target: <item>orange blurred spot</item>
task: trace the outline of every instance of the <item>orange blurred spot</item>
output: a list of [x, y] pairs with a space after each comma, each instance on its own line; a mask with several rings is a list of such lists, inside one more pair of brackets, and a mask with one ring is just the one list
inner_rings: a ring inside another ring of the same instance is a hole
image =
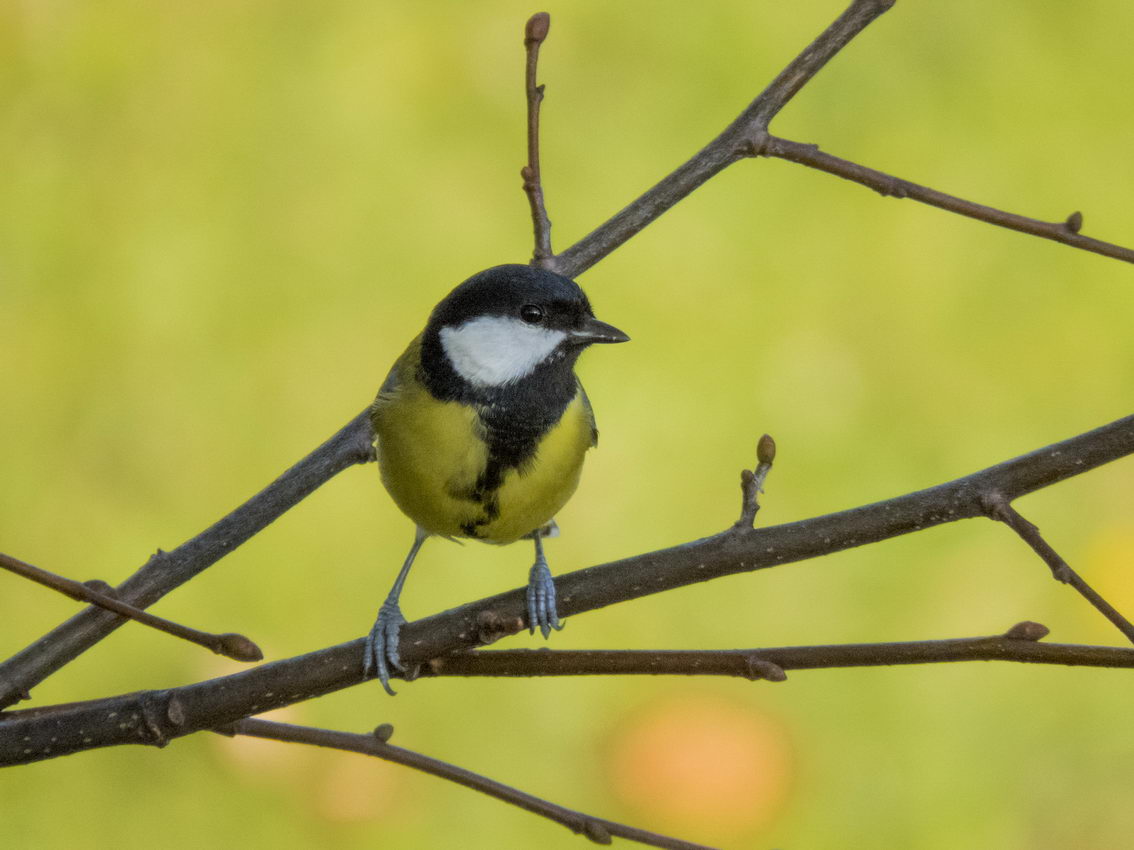
[[[229, 766], [246, 775], [256, 777], [270, 776], [278, 778], [301, 774], [305, 771], [308, 761], [302, 747], [270, 740], [241, 735], [231, 737], [213, 736], [214, 743], [222, 758]], [[288, 723], [298, 723], [297, 712], [293, 706], [259, 715], [263, 718]]]
[[364, 822], [376, 819], [403, 818], [412, 797], [407, 791], [406, 768], [366, 756], [349, 753], [331, 753], [325, 772], [315, 789], [315, 808], [319, 815], [329, 820], [341, 823]]
[[794, 759], [785, 728], [778, 720], [740, 701], [704, 694], [663, 698], [625, 717], [610, 746], [609, 770], [614, 791], [626, 803], [644, 814], [644, 828], [670, 828], [692, 839], [705, 840], [755, 831], [766, 826], [783, 808], [791, 782]]
[[[409, 769], [368, 756], [305, 745], [239, 735], [233, 737], [213, 736], [221, 758], [229, 767], [251, 779], [299, 793], [304, 805], [325, 820], [343, 824], [360, 823], [376, 820], [411, 819], [419, 815], [415, 786], [406, 779]], [[302, 713], [296, 705], [258, 715], [265, 718], [290, 723], [302, 722]]]

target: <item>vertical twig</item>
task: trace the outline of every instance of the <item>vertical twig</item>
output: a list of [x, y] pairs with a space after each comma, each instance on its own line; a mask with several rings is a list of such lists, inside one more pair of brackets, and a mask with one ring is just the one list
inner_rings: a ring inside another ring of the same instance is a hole
[[772, 467], [776, 453], [776, 445], [774, 439], [765, 433], [758, 442], [757, 450], [758, 464], [754, 470], [745, 469], [741, 471], [742, 505], [740, 517], [733, 526], [734, 529], [751, 529], [754, 525], [755, 517], [760, 508], [758, 497], [763, 491], [763, 484]]
[[533, 15], [526, 23], [524, 44], [526, 52], [527, 136], [528, 162], [521, 170], [524, 191], [528, 197], [533, 222], [534, 244], [532, 265], [548, 267], [553, 256], [550, 237], [551, 224], [545, 208], [541, 179], [539, 149], [539, 124], [540, 108], [544, 93], [544, 86], [536, 84], [539, 50], [549, 31], [550, 17], [545, 11]]

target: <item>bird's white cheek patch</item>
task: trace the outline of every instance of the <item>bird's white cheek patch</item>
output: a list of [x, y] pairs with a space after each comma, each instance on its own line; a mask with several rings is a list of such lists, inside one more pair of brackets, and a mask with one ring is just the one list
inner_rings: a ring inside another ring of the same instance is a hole
[[440, 332], [440, 339], [445, 353], [455, 370], [467, 381], [477, 386], [496, 386], [516, 381], [528, 375], [557, 348], [566, 337], [564, 332], [531, 325], [510, 317], [489, 316], [474, 319], [455, 327], [443, 327]]

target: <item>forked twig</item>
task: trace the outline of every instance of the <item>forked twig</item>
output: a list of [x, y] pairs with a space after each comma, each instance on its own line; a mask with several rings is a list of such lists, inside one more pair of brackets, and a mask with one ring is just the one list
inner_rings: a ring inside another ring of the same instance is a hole
[[755, 156], [773, 156], [806, 165], [866, 185], [884, 194], [907, 197], [992, 224], [1037, 236], [1127, 262], [1134, 262], [1134, 250], [1080, 235], [1082, 216], [1076, 212], [1060, 223], [1048, 223], [967, 201], [821, 153], [816, 146], [771, 136], [768, 129], [772, 120], [809, 80], [866, 27], [894, 5], [894, 0], [854, 0], [838, 19], [797, 56], [750, 105], [713, 140], [633, 202], [555, 258], [552, 269], [571, 278], [585, 271], [728, 166]]

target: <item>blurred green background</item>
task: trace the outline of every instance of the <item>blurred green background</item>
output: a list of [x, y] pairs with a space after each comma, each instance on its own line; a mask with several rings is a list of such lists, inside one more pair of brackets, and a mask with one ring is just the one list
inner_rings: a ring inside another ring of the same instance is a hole
[[[157, 547], [171, 549], [253, 493], [361, 410], [434, 303], [469, 273], [529, 256], [531, 227], [517, 172], [524, 159], [521, 27], [537, 6], [505, 0], [472, 3], [11, 1], [0, 8], [0, 172], [0, 550], [69, 576], [121, 581]], [[781, 523], [930, 486], [1129, 414], [1134, 393], [1134, 283], [1130, 266], [874, 193], [786, 162], [758, 160], [728, 170], [581, 278], [600, 316], [630, 332], [633, 345], [588, 353], [580, 366], [604, 435], [548, 554], [557, 573], [712, 534], [736, 518], [738, 469], [753, 462], [757, 436], [770, 431], [781, 448], [759, 522]], [[391, 721], [398, 742], [599, 816], [726, 847], [1109, 848], [1127, 845], [1134, 826], [1133, 680], [1120, 671], [972, 665], [793, 673], [786, 685], [689, 679], [429, 681], [401, 687], [396, 700], [365, 686], [293, 708], [287, 719], [360, 731]], [[1134, 243], [1133, 5], [1119, 0], [1060, 3], [902, 0], [823, 71], [772, 125], [775, 132], [970, 199], [1054, 221], [1082, 208], [1088, 235]], [[0, 772], [0, 844], [6, 847], [582, 847], [568, 831], [453, 785], [356, 756], [198, 734], [161, 750], [119, 747]], [[556, 248], [565, 248], [702, 146], [843, 8], [841, 2], [660, 4], [552, 3], [553, 29], [543, 53], [545, 182]], [[1004, 529], [976, 520], [801, 564], [730, 578], [573, 618], [555, 647], [731, 647], [936, 638], [995, 633], [1024, 618], [1048, 623], [1056, 640], [1118, 644], [1121, 638]], [[273, 660], [355, 638], [367, 629], [412, 536], [369, 466], [346, 472], [154, 611], [208, 629], [249, 633]], [[1128, 459], [1022, 500], [1020, 507], [1119, 609], [1134, 610], [1134, 466]], [[188, 645], [128, 626], [35, 690], [35, 705], [187, 683], [237, 668]], [[433, 543], [425, 547], [402, 602], [411, 619], [523, 583], [531, 551]], [[0, 656], [15, 652], [75, 610], [67, 599], [0, 574]]]

